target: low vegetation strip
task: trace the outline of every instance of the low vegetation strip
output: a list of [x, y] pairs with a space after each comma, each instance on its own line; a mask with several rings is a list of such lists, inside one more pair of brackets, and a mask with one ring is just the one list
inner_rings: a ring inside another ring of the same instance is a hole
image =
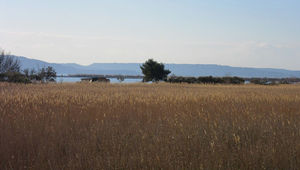
[[175, 83], [187, 83], [192, 84], [196, 83], [201, 84], [244, 84], [245, 82], [246, 81], [242, 78], [238, 77], [214, 77], [210, 76], [202, 77], [184, 77], [178, 76], [180, 77], [175, 76], [171, 76], [166, 79], [166, 82]]
[[100, 83], [92, 84], [75, 83], [71, 84], [16, 84], [0, 83], [0, 169], [296, 169], [300, 167], [300, 86], [296, 85], [263, 86], [251, 85], [210, 85], [157, 83], [151, 84], [105, 84]]

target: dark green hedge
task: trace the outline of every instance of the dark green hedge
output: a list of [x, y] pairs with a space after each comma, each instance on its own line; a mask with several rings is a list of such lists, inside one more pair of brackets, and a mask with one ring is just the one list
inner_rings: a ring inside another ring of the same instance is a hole
[[204, 77], [177, 77], [173, 76], [175, 77], [169, 77], [166, 81], [166, 82], [173, 83], [186, 83], [193, 84], [191, 83], [206, 84], [244, 84], [245, 82], [246, 81], [242, 78], [238, 77], [214, 77], [210, 76]]

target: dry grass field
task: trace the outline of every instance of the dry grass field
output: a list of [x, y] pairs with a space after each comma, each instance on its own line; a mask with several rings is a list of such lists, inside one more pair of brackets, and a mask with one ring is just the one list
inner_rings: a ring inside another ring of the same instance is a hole
[[198, 85], [176, 84], [47, 84], [26, 85], [1, 83], [0, 88], [0, 169], [48, 169], [52, 170], [57, 169], [299, 169], [300, 165], [300, 85], [267, 86], [243, 85]]

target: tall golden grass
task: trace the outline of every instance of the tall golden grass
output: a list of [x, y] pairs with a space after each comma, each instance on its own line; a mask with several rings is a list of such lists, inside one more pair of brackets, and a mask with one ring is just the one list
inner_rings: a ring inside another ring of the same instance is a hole
[[300, 86], [294, 85], [270, 86], [263, 86], [245, 85], [241, 86], [227, 85], [197, 85], [175, 84], [61, 84], [53, 84], [25, 85], [1, 83], [0, 88], [0, 169], [167, 169], [298, 169], [300, 165]]

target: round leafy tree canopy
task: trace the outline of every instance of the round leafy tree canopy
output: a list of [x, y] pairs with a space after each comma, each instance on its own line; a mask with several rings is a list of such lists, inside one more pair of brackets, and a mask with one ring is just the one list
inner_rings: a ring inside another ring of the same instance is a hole
[[165, 64], [159, 63], [157, 62], [152, 59], [150, 59], [143, 63], [140, 67], [144, 76], [143, 81], [146, 82], [151, 81], [156, 82], [160, 80], [163, 80], [167, 78], [168, 74], [172, 73], [171, 72], [170, 70], [165, 70], [164, 65]]

